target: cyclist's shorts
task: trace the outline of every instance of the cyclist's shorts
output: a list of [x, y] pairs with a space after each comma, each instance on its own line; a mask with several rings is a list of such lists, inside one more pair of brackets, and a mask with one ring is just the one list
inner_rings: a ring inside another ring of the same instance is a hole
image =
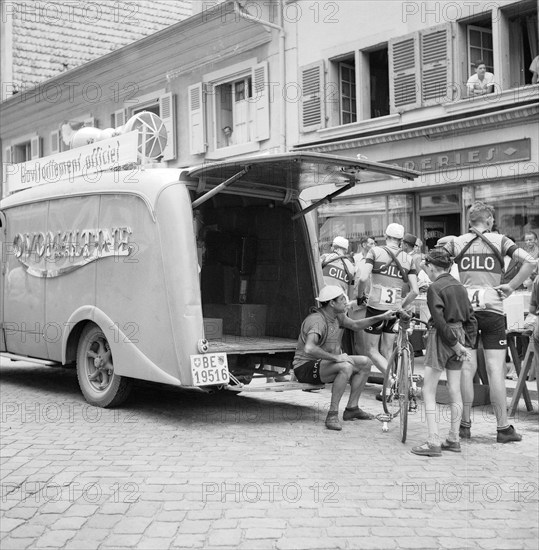
[[[396, 318], [392, 318], [387, 320], [381, 321], [371, 326], [364, 329], [364, 331], [371, 334], [375, 334], [379, 335], [383, 333], [389, 333], [393, 334], [393, 328], [397, 320]], [[386, 310], [379, 310], [368, 306], [365, 318], [369, 318], [386, 313]]]
[[478, 323], [478, 337], [472, 349], [478, 349], [479, 339], [482, 341], [484, 349], [506, 349], [507, 345], [506, 335], [505, 318], [503, 315], [487, 311], [475, 311], [474, 314]]
[[294, 369], [294, 373], [298, 381], [298, 382], [319, 385], [324, 385], [320, 378], [320, 364], [322, 360], [309, 361], [295, 367]]

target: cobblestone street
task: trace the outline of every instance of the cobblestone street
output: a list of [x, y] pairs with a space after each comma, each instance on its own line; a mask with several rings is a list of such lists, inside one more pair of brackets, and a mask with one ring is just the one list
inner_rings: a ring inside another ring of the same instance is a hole
[[[1, 549], [29, 548], [103, 549], [110, 548], [274, 548], [279, 550], [329, 548], [425, 548], [536, 549], [538, 538], [538, 460], [539, 436], [537, 412], [527, 413], [523, 401], [513, 422], [523, 436], [522, 443], [503, 445], [495, 443], [495, 421], [490, 407], [474, 407], [472, 441], [463, 443], [463, 454], [448, 453], [439, 458], [420, 458], [409, 451], [426, 437], [422, 407], [410, 420], [408, 442], [401, 444], [396, 423], [384, 434], [378, 421], [345, 422], [341, 433], [326, 430], [323, 424], [330, 394], [329, 388], [316, 393], [296, 392], [244, 395], [191, 393], [164, 386], [138, 383], [126, 406], [115, 410], [98, 409], [83, 402], [74, 371], [1, 360]], [[373, 414], [382, 410], [375, 398], [380, 386], [368, 385], [359, 405]], [[448, 432], [448, 411], [441, 407], [441, 434]], [[537, 411], [537, 392], [531, 394]]]

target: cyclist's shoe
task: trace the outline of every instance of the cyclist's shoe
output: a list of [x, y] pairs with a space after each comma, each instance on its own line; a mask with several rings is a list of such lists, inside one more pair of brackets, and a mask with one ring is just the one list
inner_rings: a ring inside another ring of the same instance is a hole
[[340, 424], [337, 411], [329, 411], [325, 421], [325, 424], [327, 429], [339, 431], [342, 430], [342, 425]]
[[412, 453], [420, 456], [437, 457], [442, 456], [441, 445], [435, 445], [425, 442], [422, 446], [413, 447], [411, 450]]
[[509, 427], [503, 430], [497, 430], [497, 443], [507, 443], [517, 441], [521, 441], [523, 436], [519, 435], [511, 424]]
[[462, 421], [459, 428], [459, 437], [462, 439], [470, 439], [471, 437], [471, 422], [468, 422]]
[[461, 447], [460, 442], [456, 441], [451, 441], [447, 439], [446, 440], [446, 441], [441, 443], [441, 449], [444, 451], [450, 451], [458, 453], [462, 452], [461, 451]]
[[346, 408], [343, 414], [343, 421], [362, 420], [371, 420], [375, 417], [373, 415], [357, 407], [353, 408]]

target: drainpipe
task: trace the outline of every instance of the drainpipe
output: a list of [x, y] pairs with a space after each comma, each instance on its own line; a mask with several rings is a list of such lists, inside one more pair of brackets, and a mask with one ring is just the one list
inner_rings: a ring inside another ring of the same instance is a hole
[[[284, 93], [284, 87], [286, 80], [285, 51], [285, 35], [283, 15], [283, 0], [279, 0], [279, 24], [261, 20], [245, 12], [237, 0], [234, 0], [234, 12], [239, 16], [246, 20], [263, 25], [265, 27], [273, 28], [279, 31], [279, 52], [280, 74], [280, 125], [279, 148], [281, 153], [287, 152], [286, 137], [286, 105]], [[268, 93], [269, 95], [269, 86]]]

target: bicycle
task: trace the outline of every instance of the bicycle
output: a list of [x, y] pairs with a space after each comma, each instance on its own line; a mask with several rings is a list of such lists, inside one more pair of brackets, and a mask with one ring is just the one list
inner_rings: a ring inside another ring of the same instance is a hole
[[384, 377], [382, 393], [382, 403], [385, 414], [378, 415], [377, 419], [383, 422], [383, 431], [388, 431], [387, 423], [399, 416], [400, 420], [400, 432], [402, 444], [406, 441], [408, 421], [408, 413], [417, 411], [417, 403], [416, 399], [419, 395], [417, 384], [422, 381], [422, 376], [414, 374], [414, 352], [407, 334], [413, 332], [412, 323], [428, 324], [417, 318], [413, 318], [401, 311], [397, 316], [399, 320], [399, 327], [394, 349], [388, 361], [388, 366]]

